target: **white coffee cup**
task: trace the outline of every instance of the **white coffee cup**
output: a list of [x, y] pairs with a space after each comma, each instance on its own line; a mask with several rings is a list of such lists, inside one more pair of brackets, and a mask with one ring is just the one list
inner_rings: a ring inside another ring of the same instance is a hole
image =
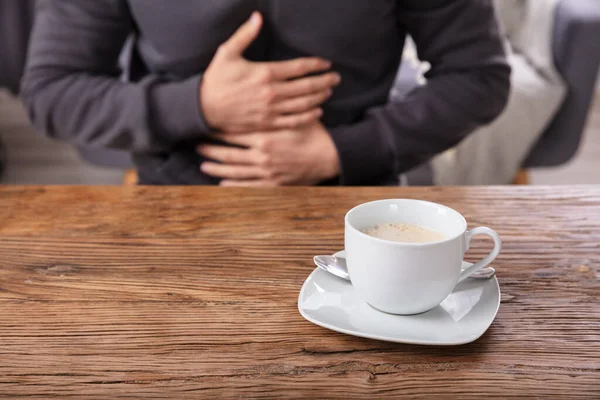
[[[353, 285], [359, 296], [375, 309], [392, 314], [408, 315], [426, 312], [440, 304], [453, 290], [457, 284], [479, 270], [489, 265], [498, 255], [501, 249], [501, 240], [498, 234], [491, 229], [482, 227], [467, 231], [467, 222], [461, 214], [452, 209], [442, 205], [425, 201], [401, 199], [391, 199], [362, 204], [349, 211], [345, 218], [345, 246], [348, 270]], [[363, 230], [386, 223], [399, 223], [416, 225], [434, 230], [441, 233], [447, 238], [443, 241], [428, 243], [403, 243], [384, 240], [365, 234]], [[469, 248], [472, 238], [478, 235], [488, 235], [494, 240], [494, 250], [486, 257], [466, 270], [461, 272], [464, 255]]]

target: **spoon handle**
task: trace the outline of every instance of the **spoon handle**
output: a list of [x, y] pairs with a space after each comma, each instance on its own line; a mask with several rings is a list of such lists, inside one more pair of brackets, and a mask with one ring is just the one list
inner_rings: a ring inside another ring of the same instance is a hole
[[[345, 258], [325, 255], [322, 256], [315, 256], [314, 259], [315, 264], [322, 269], [334, 275], [346, 280], [350, 281]], [[489, 279], [495, 276], [496, 270], [492, 267], [486, 267], [469, 276], [469, 278], [482, 280]]]

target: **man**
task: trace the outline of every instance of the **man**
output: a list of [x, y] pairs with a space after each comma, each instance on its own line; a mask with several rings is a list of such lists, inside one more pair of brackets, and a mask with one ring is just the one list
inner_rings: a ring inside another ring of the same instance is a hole
[[[508, 96], [510, 74], [491, 2], [484, 0], [222, 0], [213, 2], [190, 0], [171, 2], [163, 0], [40, 0], [23, 87], [23, 97], [33, 121], [49, 135], [83, 145], [130, 150], [134, 155], [142, 184], [211, 184], [258, 187], [329, 184], [352, 185], [397, 184], [398, 174], [419, 165], [462, 140], [477, 127], [493, 120], [503, 110]], [[414, 38], [422, 59], [431, 63], [427, 84], [397, 102], [388, 103], [388, 94], [396, 76], [407, 33]], [[136, 41], [132, 82], [120, 82], [117, 61], [124, 43], [134, 33]]]

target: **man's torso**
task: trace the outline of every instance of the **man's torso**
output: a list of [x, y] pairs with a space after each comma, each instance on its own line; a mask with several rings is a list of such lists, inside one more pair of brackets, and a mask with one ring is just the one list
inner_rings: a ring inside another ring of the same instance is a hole
[[[327, 128], [351, 124], [361, 120], [368, 109], [386, 103], [398, 69], [406, 33], [398, 21], [397, 0], [201, 0], [178, 0], [176, 4], [160, 0], [128, 0], [131, 15], [138, 35], [137, 44], [138, 53], [148, 71], [175, 80], [184, 79], [202, 72], [208, 67], [219, 45], [226, 41], [248, 18], [255, 9], [263, 14], [265, 24], [260, 36], [244, 55], [252, 61], [276, 61], [308, 56], [318, 56], [332, 61], [334, 70], [342, 75], [342, 83], [323, 106], [324, 114], [322, 121]], [[150, 177], [146, 184], [153, 179], [165, 182], [182, 179], [184, 183], [191, 182], [214, 184], [215, 180], [198, 172], [199, 156], [193, 154], [194, 145], [182, 142], [170, 155], [137, 157], [138, 167]]]
[[264, 31], [246, 54], [249, 59], [257, 61], [275, 61], [307, 56], [316, 56], [331, 60], [334, 69], [342, 74], [343, 82], [325, 108], [325, 125], [332, 126], [350, 124], [359, 119], [367, 108], [385, 103], [398, 68], [405, 35], [397, 20], [396, 0], [304, 0], [300, 1], [270, 0], [178, 0], [176, 5], [160, 0], [129, 0], [130, 10], [139, 34], [138, 51], [150, 73], [161, 74], [170, 79], [184, 79], [205, 70], [210, 63], [218, 46], [227, 40], [254, 10], [262, 11], [265, 19]]

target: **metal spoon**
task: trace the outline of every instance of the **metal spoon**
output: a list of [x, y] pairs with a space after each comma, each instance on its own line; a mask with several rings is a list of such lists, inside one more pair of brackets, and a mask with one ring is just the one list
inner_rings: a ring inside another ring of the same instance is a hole
[[[347, 269], [345, 258], [325, 255], [314, 256], [314, 263], [322, 269], [340, 278], [350, 281], [350, 278]], [[493, 277], [496, 272], [494, 268], [490, 267], [486, 267], [470, 276], [470, 278], [477, 279], [489, 279]]]

